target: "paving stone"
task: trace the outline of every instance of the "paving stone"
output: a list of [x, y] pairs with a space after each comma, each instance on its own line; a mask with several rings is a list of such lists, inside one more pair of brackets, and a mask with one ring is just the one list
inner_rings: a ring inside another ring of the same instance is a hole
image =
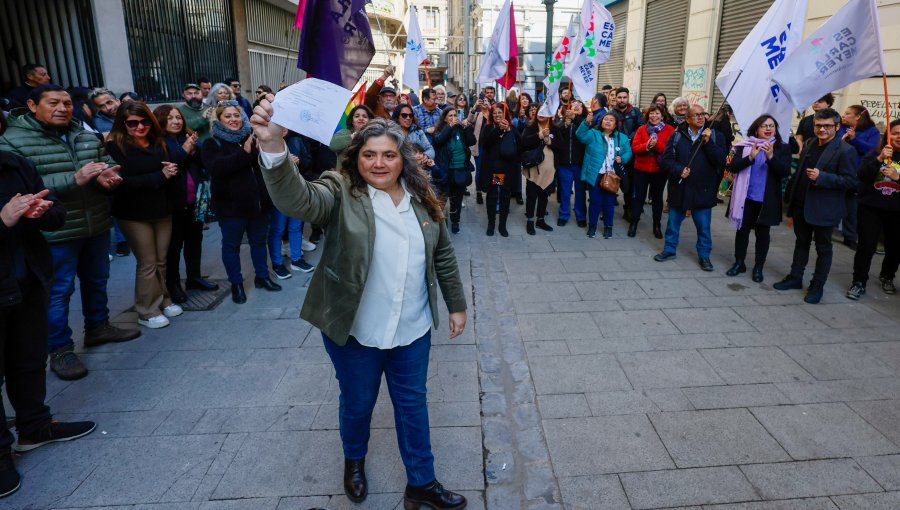
[[580, 282], [574, 284], [582, 300], [625, 299], [645, 299], [649, 297], [635, 282], [627, 280], [621, 281], [612, 281]]
[[672, 309], [664, 311], [666, 315], [682, 333], [708, 333], [742, 331], [751, 331], [755, 329], [732, 310], [727, 308], [689, 308], [687, 309]]
[[828, 328], [828, 326], [814, 317], [803, 307], [799, 305], [790, 305], [788, 306], [742, 306], [733, 308], [743, 319], [760, 331], [778, 331], [801, 330], [805, 331]]
[[609, 474], [616, 472], [674, 468], [673, 464], [647, 418], [641, 415], [627, 415], [621, 416], [544, 420], [543, 424], [549, 450], [557, 476], [562, 477]]
[[866, 494], [859, 495], [835, 496], [831, 498], [838, 506], [842, 510], [895, 510], [900, 507], [900, 492], [890, 492], [886, 493]]
[[573, 340], [566, 340], [569, 350], [572, 355], [594, 354], [628, 352], [646, 351], [652, 350], [646, 337], [640, 336], [625, 336], [623, 337], [604, 338]]
[[897, 321], [893, 320], [887, 316], [879, 313], [862, 303], [846, 303], [846, 301], [840, 304], [822, 304], [814, 306], [805, 306], [811, 315], [815, 317], [822, 322], [833, 328], [852, 328], [857, 325], [864, 324], [883, 326], [887, 325], [900, 326]]
[[835, 403], [751, 408], [752, 412], [780, 444], [794, 459], [803, 460], [839, 457], [861, 456], [896, 453], [900, 451], [897, 447], [845, 405]]
[[622, 269], [622, 266], [617, 258], [611, 257], [571, 258], [561, 260], [562, 265], [567, 273], [599, 273], [605, 271], [618, 271]]
[[760, 499], [751, 485], [736, 466], [723, 467], [686, 469], [621, 474], [620, 479], [633, 509], [646, 509], [690, 505], [703, 505], [756, 500]]
[[594, 313], [594, 319], [605, 337], [641, 336], [654, 335], [674, 334], [679, 332], [662, 311], [658, 310], [642, 310], [638, 311], [606, 312]]
[[753, 384], [751, 385], [716, 386], [685, 388], [682, 391], [697, 409], [739, 408], [744, 407], [778, 405], [792, 403], [774, 384]]
[[309, 510], [313, 508], [327, 508], [330, 497], [328, 496], [316, 496], [314, 497], [285, 497], [280, 499], [277, 510]]
[[811, 499], [800, 499], [742, 503], [719, 505], [705, 506], [705, 510], [838, 510], [836, 506], [827, 498], [813, 498]]
[[704, 386], [724, 384], [724, 382], [697, 352], [692, 350], [683, 351], [662, 351], [627, 353], [618, 354], [617, 357], [630, 382], [637, 388], [673, 388], [691, 386]]
[[847, 404], [858, 414], [870, 424], [877, 429], [895, 444], [900, 445], [900, 427], [897, 426], [900, 421], [900, 400], [877, 400], [879, 401], [859, 402], [851, 402]]
[[882, 486], [886, 490], [900, 490], [900, 455], [883, 455], [885, 456], [862, 457], [856, 459], [859, 465]]
[[562, 356], [571, 354], [569, 350], [568, 345], [564, 340], [555, 340], [551, 341], [545, 340], [540, 341], [523, 342], [528, 358], [540, 356]]
[[537, 397], [541, 416], [545, 419], [577, 417], [583, 417], [592, 416], [591, 411], [584, 394], [564, 394], [554, 395], [540, 395]]
[[513, 283], [509, 285], [509, 289], [510, 295], [515, 302], [520, 303], [543, 303], [555, 301], [566, 302], [577, 299], [578, 294], [573, 283], [565, 282], [560, 283], [541, 283], [537, 284], [529, 283]]
[[900, 398], [900, 378], [890, 378], [868, 379], [859, 379], [788, 383], [779, 383], [775, 386], [794, 403], [819, 403], [866, 400], [891, 399]]
[[523, 273], [528, 274], [533, 272], [539, 267], [541, 273], [547, 274], [556, 273], [566, 273], [567, 269], [563, 265], [563, 260], [556, 258], [543, 258], [539, 262], [529, 258], [530, 259], [508, 259], [504, 261], [507, 274]]
[[787, 454], [746, 409], [729, 409], [651, 414], [650, 418], [656, 430], [676, 464], [679, 468], [767, 462], [777, 462], [791, 460]]
[[477, 370], [477, 364], [473, 362], [438, 362], [435, 370], [431, 370], [427, 386], [429, 402], [458, 402], [462, 401], [475, 402], [479, 401], [479, 394]]
[[659, 409], [651, 399], [647, 396], [646, 392], [634, 390], [635, 391], [625, 391], [594, 393], [587, 393], [585, 396], [593, 416], [605, 416], [631, 414], [642, 414], [659, 412]]
[[82, 421], [87, 420], [94, 421], [97, 425], [96, 433], [92, 434], [92, 439], [109, 439], [113, 438], [150, 436], [166, 419], [170, 415], [171, 410], [152, 410], [150, 411], [134, 411], [105, 413], [55, 414], [53, 418], [62, 421]]
[[750, 296], [711, 296], [706, 297], [690, 296], [685, 298], [688, 303], [693, 307], [704, 308], [731, 307], [737, 308], [749, 306], [753, 306], [759, 304]]
[[831, 459], [826, 460], [772, 464], [758, 464], [740, 467], [742, 471], [765, 499], [784, 499], [872, 492], [880, 492], [882, 487], [851, 459]]
[[618, 477], [614, 475], [600, 475], [596, 476], [564, 477], [559, 479], [560, 492], [567, 508], [583, 510], [617, 510], [630, 507]]
[[823, 345], [798, 345], [782, 347], [785, 352], [818, 380], [851, 379], [863, 376], [871, 378], [884, 377], [896, 377], [898, 372], [882, 360], [870, 352], [865, 345], [855, 344], [825, 344]]
[[268, 402], [285, 375], [286, 367], [272, 367], [260, 365], [247, 365], [239, 367], [204, 367], [188, 370], [180, 380], [168, 382], [171, 390], [159, 403], [159, 407], [172, 409], [183, 408], [209, 408], [254, 406], [261, 402]]
[[715, 295], [728, 297], [737, 296], [752, 296], [769, 294], [773, 291], [767, 283], [755, 283], [748, 279], [739, 278], [715, 276], [701, 279], [702, 284]]
[[558, 340], [589, 338], [597, 338], [601, 336], [600, 330], [593, 321], [590, 313], [546, 314], [523, 314], [518, 314], [519, 329], [522, 335], [522, 339], [526, 341], [535, 340]]
[[790, 382], [812, 380], [812, 376], [777, 347], [746, 347], [744, 348], [702, 349], [699, 352], [724, 380], [730, 384], [746, 384], [780, 382]]
[[647, 343], [651, 350], [680, 350], [706, 348], [731, 347], [736, 346], [722, 333], [701, 333], [697, 334], [654, 335], [647, 336]]
[[665, 298], [707, 297], [712, 295], [709, 290], [698, 281], [693, 279], [680, 279], [676, 280], [658, 279], [652, 279], [650, 280], [641, 280], [636, 282], [646, 293], [649, 297], [654, 299]]
[[679, 298], [627, 299], [620, 299], [618, 302], [623, 310], [659, 310], [673, 308], [689, 308], [691, 305], [683, 298]]
[[677, 388], [663, 388], [659, 389], [649, 389], [643, 390], [662, 412], [686, 411], [695, 409], [690, 400], [686, 397], [681, 389]]
[[531, 370], [535, 390], [538, 395], [572, 393], [583, 393], [591, 391], [608, 390], [620, 390], [631, 389], [629, 382], [613, 355], [597, 354], [595, 355], [563, 356], [554, 356], [540, 357], [530, 360]]
[[75, 382], [59, 392], [48, 404], [55, 412], [105, 412], [151, 410], [172, 390], [172, 382], [178, 380], [185, 373], [185, 369], [136, 369], [134, 370], [115, 370], [97, 371], [87, 378]]

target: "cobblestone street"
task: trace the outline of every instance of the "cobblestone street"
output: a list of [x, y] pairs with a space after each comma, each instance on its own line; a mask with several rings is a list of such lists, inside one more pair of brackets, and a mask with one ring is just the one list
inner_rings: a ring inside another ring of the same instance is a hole
[[[627, 238], [619, 207], [613, 239], [588, 239], [574, 221], [549, 233], [525, 235], [523, 207], [512, 205], [509, 238], [484, 236], [485, 212], [469, 196], [455, 248], [471, 308], [465, 333], [450, 342], [445, 311], [433, 339], [428, 394], [437, 477], [448, 488], [468, 496], [471, 509], [568, 509], [863, 510], [900, 508], [900, 296], [884, 296], [875, 280], [859, 303], [845, 299], [854, 253], [839, 243], [822, 304], [806, 305], [801, 291], [776, 292], [770, 286], [788, 271], [794, 238], [786, 224], [772, 229], [772, 246], [763, 284], [752, 283], [749, 274], [728, 278], [734, 236], [721, 206], [713, 209], [713, 273], [702, 272], [696, 262], [694, 225], [685, 222], [677, 260], [659, 264], [651, 258], [662, 247], [644, 220], [636, 238]], [[86, 438], [17, 455], [23, 489], [0, 502], [0, 509], [234, 510], [401, 509], [406, 477], [397, 449], [390, 400], [384, 390], [376, 409], [367, 463], [370, 497], [357, 506], [343, 496], [336, 380], [319, 332], [297, 316], [310, 276], [296, 272], [279, 294], [248, 287], [248, 303], [237, 306], [228, 298], [211, 312], [187, 312], [162, 330], [146, 331], [135, 341], [92, 348], [82, 357], [92, 372], [85, 379], [67, 384], [48, 374], [48, 403], [59, 419], [95, 419], [98, 429]], [[114, 259], [109, 294], [114, 317], [132, 305], [134, 258]], [[206, 232], [203, 269], [223, 281], [217, 225]], [[80, 332], [80, 306], [73, 301], [73, 329]], [[247, 246], [243, 248], [245, 275], [251, 275]], [[306, 255], [315, 264], [319, 250]]]

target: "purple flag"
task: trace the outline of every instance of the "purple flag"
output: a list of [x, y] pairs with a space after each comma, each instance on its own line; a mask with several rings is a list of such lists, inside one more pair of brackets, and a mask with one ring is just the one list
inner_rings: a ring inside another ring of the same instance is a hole
[[365, 0], [301, 0], [304, 10], [299, 46], [298, 67], [313, 77], [333, 83], [352, 90], [375, 55], [375, 47], [368, 19], [364, 8]]

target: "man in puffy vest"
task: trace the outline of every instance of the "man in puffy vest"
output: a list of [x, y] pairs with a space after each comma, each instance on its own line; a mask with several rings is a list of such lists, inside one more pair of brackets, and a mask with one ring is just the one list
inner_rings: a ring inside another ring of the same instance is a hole
[[121, 182], [116, 167], [112, 166], [100, 140], [92, 133], [84, 130], [78, 121], [73, 121], [73, 104], [69, 93], [57, 85], [45, 85], [35, 89], [27, 102], [28, 107], [13, 110], [9, 118], [9, 128], [0, 140], [0, 150], [12, 152], [29, 160], [35, 167], [47, 187], [62, 203], [67, 211], [64, 225], [61, 229], [44, 234], [49, 243], [53, 264], [53, 274], [48, 313], [49, 330], [48, 341], [51, 369], [63, 380], [78, 379], [87, 375], [87, 370], [75, 353], [69, 319], [69, 302], [75, 286], [75, 276], [79, 279], [85, 328], [84, 347], [134, 339], [141, 333], [134, 329], [120, 329], [110, 324], [107, 303], [107, 282], [109, 275], [110, 228], [112, 224], [107, 193]]

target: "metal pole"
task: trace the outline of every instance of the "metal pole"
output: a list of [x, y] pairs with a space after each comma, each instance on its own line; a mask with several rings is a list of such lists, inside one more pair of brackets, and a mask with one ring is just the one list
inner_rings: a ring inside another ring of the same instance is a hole
[[544, 0], [544, 4], [546, 8], [547, 15], [546, 22], [545, 60], [545, 75], [548, 74], [552, 58], [553, 46], [553, 6], [556, 2], [556, 0]]
[[464, 13], [463, 17], [464, 27], [464, 59], [463, 72], [464, 76], [463, 87], [463, 93], [468, 103], [470, 84], [470, 27], [472, 22], [471, 15], [471, 0], [465, 0], [464, 5]]

